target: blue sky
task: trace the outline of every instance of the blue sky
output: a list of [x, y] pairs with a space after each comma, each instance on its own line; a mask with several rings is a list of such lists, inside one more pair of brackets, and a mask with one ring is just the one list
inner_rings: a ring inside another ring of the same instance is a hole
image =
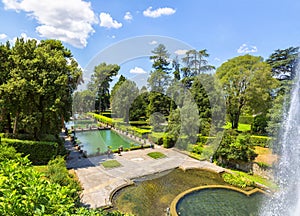
[[[190, 47], [198, 50], [207, 49], [210, 55], [209, 63], [218, 66], [230, 58], [248, 53], [266, 58], [276, 49], [282, 49], [300, 44], [300, 2], [295, 0], [287, 0], [283, 1], [277, 0], [212, 0], [208, 1], [196, 0], [96, 0], [87, 1], [81, 0], [2, 0], [0, 4], [0, 41], [4, 42], [21, 36], [40, 40], [50, 38], [62, 40], [65, 46], [70, 49], [82, 68], [86, 68], [102, 53], [115, 46], [116, 50], [109, 52], [113, 59], [118, 55], [129, 53], [133, 50], [137, 52], [135, 57], [131, 56], [131, 60], [124, 57], [120, 62], [114, 62], [122, 65], [121, 73], [128, 76], [138, 76], [150, 70], [151, 64], [148, 59], [148, 52], [167, 37], [172, 41], [178, 41], [178, 47], [169, 48], [172, 55], [177, 51], [179, 53]], [[135, 42], [134, 38], [145, 36], [148, 41], [149, 50], [145, 51], [145, 56], [139, 53], [141, 45]], [[121, 46], [128, 38], [131, 43], [125, 48]], [[123, 48], [118, 50], [118, 45]], [[88, 77], [89, 73], [84, 75]]]

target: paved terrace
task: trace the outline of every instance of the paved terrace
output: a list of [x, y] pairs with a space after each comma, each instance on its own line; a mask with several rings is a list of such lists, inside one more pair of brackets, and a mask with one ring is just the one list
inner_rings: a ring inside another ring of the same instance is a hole
[[[74, 169], [83, 187], [83, 191], [81, 199], [82, 203], [91, 208], [103, 207], [111, 205], [111, 195], [117, 190], [127, 185], [133, 184], [132, 179], [134, 179], [148, 175], [161, 172], [179, 167], [183, 169], [183, 170], [193, 168], [204, 169], [219, 173], [224, 171], [224, 169], [206, 161], [199, 161], [189, 157], [186, 155], [172, 149], [165, 149], [159, 146], [155, 146], [155, 149], [146, 149], [124, 152], [122, 152], [122, 155], [114, 154], [109, 157], [107, 155], [88, 158], [84, 158], [74, 149], [69, 141], [66, 141], [66, 147], [72, 151], [67, 162], [67, 167]], [[111, 159], [115, 159], [123, 166], [111, 169], [106, 169], [100, 165], [100, 163]], [[159, 159], [154, 159], [148, 156], [148, 152], [158, 151], [166, 155], [167, 157]]]

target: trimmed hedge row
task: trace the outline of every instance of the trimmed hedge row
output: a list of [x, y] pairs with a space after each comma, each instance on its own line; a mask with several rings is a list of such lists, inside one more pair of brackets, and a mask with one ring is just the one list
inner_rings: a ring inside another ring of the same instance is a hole
[[264, 136], [256, 136], [252, 135], [251, 137], [250, 135], [250, 140], [252, 144], [252, 145], [257, 146], [265, 147], [269, 147], [272, 141], [272, 138]]
[[113, 125], [113, 119], [110, 118], [102, 115], [98, 114], [91, 113], [95, 119], [96, 119], [101, 122], [106, 124]]
[[144, 121], [131, 121], [129, 122], [131, 126], [138, 126], [136, 127], [145, 126], [149, 126], [148, 122]]
[[215, 138], [216, 137], [201, 136], [203, 135], [199, 134], [197, 136], [197, 143], [207, 144], [212, 143]]
[[46, 164], [58, 154], [58, 148], [59, 146], [57, 142], [34, 141], [3, 138], [2, 137], [1, 142], [1, 143], [8, 144], [6, 145], [11, 146], [15, 148], [17, 152], [22, 153], [24, 156], [29, 155], [29, 160], [35, 165], [44, 165]]
[[106, 117], [111, 118], [112, 113], [110, 112], [102, 112], [101, 114]]
[[151, 130], [143, 129], [135, 127], [131, 127], [127, 130], [134, 132], [134, 134], [141, 135], [138, 137], [146, 138], [146, 134], [152, 133], [151, 132]]

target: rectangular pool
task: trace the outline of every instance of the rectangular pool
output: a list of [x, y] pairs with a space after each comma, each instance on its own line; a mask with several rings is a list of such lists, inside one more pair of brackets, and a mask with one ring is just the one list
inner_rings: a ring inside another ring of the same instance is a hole
[[114, 150], [118, 149], [121, 145], [125, 150], [125, 148], [129, 148], [133, 146], [140, 145], [135, 142], [125, 137], [120, 135], [113, 131], [109, 130], [99, 130], [95, 131], [90, 131], [76, 132], [76, 136], [79, 141], [79, 145], [80, 145], [82, 150], [87, 152], [88, 157], [89, 156], [94, 155], [105, 152], [108, 150], [108, 146], [111, 146], [111, 149]]

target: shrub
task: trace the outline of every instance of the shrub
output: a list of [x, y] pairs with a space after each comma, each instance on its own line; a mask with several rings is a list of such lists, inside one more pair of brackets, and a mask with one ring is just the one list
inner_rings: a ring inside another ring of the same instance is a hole
[[37, 165], [41, 165], [46, 164], [58, 154], [58, 143], [56, 142], [33, 141], [12, 139], [2, 138], [2, 143], [6, 144], [15, 148], [17, 152], [22, 153], [25, 157], [25, 155], [29, 155], [29, 159], [33, 164]]
[[131, 127], [130, 126], [129, 131], [131, 131], [136, 135], [142, 138], [147, 138], [147, 134], [151, 133], [151, 130], [138, 128], [139, 127]]
[[264, 136], [256, 136], [252, 135], [251, 137], [250, 135], [250, 141], [253, 146], [268, 147], [270, 144], [272, 140], [272, 138]]
[[212, 143], [214, 141], [215, 137], [212, 137], [204, 136], [200, 134], [198, 134], [197, 137], [197, 143], [208, 144]]
[[202, 143], [198, 143], [197, 145], [193, 145], [192, 150], [193, 153], [200, 154], [203, 152], [203, 147]]
[[268, 169], [272, 167], [271, 165], [263, 162], [256, 162], [256, 163], [260, 168], [264, 169]]
[[163, 139], [163, 147], [166, 148], [170, 148], [174, 146], [176, 142], [175, 137], [169, 134], [164, 134]]
[[264, 115], [258, 115], [254, 117], [254, 120], [252, 124], [251, 125], [251, 129], [252, 133], [260, 134], [264, 135], [262, 134], [267, 134], [267, 130], [266, 129], [268, 125], [268, 118]]
[[15, 160], [9, 160], [0, 162], [1, 195], [0, 204], [0, 215], [67, 215], [74, 213], [74, 199], [69, 195], [73, 193], [68, 186], [61, 186], [58, 184], [50, 183], [47, 179], [42, 178], [42, 174], [34, 170], [27, 158], [21, 158], [21, 157]]
[[252, 116], [240, 116], [239, 119], [239, 123], [244, 124], [252, 124], [254, 119]]
[[163, 145], [163, 139], [164, 133], [160, 133], [152, 132], [152, 133], [148, 135], [149, 140], [153, 142], [158, 145]]
[[92, 114], [94, 118], [101, 122], [106, 124], [113, 125], [113, 119], [99, 114], [96, 114], [92, 113], [91, 116]]
[[103, 112], [100, 114], [106, 117], [111, 118], [112, 113], [110, 112]]
[[235, 175], [228, 173], [224, 173], [222, 176], [223, 180], [227, 183], [234, 186], [242, 188], [250, 187], [255, 186], [255, 182], [252, 181], [240, 175], [236, 174]]
[[248, 135], [237, 135], [235, 131], [230, 130], [226, 130], [228, 131], [225, 131], [220, 144], [219, 147], [215, 153], [214, 157], [218, 159], [219, 159], [223, 160], [218, 162], [220, 163], [224, 163], [222, 164], [227, 165], [231, 163], [236, 164], [234, 163], [244, 162], [248, 162], [254, 160], [257, 155], [254, 150], [254, 148], [252, 144], [251, 145], [250, 136]]
[[2, 144], [1, 142], [0, 149], [0, 162], [2, 161], [15, 159], [21, 156], [21, 154], [16, 152], [15, 148], [11, 146], [6, 145], [8, 144]]
[[139, 127], [144, 126], [149, 126], [148, 123], [149, 122], [143, 121], [130, 121], [130, 125], [133, 126]]

